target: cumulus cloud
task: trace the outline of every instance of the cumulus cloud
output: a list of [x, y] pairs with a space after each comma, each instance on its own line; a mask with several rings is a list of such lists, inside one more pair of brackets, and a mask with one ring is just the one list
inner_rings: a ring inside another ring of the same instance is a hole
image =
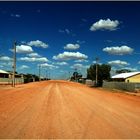
[[117, 46], [115, 47], [107, 47], [102, 50], [110, 54], [116, 55], [120, 55], [131, 54], [133, 51], [133, 49], [127, 46], [120, 46], [122, 47]]
[[63, 48], [66, 50], [76, 50], [80, 48], [80, 45], [78, 44], [68, 44]]
[[87, 59], [88, 57], [88, 56], [79, 52], [63, 52], [65, 53], [61, 53], [56, 56], [53, 56], [53, 59], [58, 60], [73, 60], [76, 59], [74, 60]]
[[1, 56], [0, 59], [0, 61], [12, 61], [12, 58], [11, 58], [7, 56]]
[[48, 44], [45, 43], [39, 40], [35, 40], [37, 41], [31, 41], [27, 43], [29, 46], [33, 46], [37, 47], [48, 48]]
[[37, 53], [31, 53], [27, 55], [30, 57], [39, 57], [41, 56]]
[[60, 65], [62, 66], [63, 65], [68, 65], [68, 63], [66, 62], [58, 62], [55, 64]]
[[41, 67], [46, 67], [50, 69], [59, 68], [59, 67], [51, 64], [45, 63], [44, 64], [40, 64]]
[[48, 59], [46, 57], [42, 57], [38, 58], [34, 57], [30, 58], [32, 57], [23, 57], [19, 58], [19, 60], [29, 62], [48, 62]]
[[119, 21], [118, 20], [114, 20], [114, 21], [109, 19], [105, 20], [101, 19], [100, 20], [94, 23], [93, 24], [90, 28], [91, 31], [102, 30], [110, 30], [111, 31], [116, 30], [119, 24]]
[[30, 67], [26, 65], [23, 65], [19, 67], [20, 70], [24, 69], [28, 69]]
[[113, 60], [115, 61], [109, 61], [108, 64], [115, 66], [119, 66], [120, 67], [129, 65], [129, 63], [125, 61], [117, 60]]
[[[16, 52], [19, 53], [32, 53], [33, 51], [32, 47], [27, 45], [17, 45], [16, 48]], [[12, 51], [13, 51], [13, 50], [12, 49]]]

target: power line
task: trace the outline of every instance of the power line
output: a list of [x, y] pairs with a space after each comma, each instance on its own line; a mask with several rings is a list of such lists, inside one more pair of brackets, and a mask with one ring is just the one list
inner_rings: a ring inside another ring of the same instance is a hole
[[15, 79], [16, 65], [16, 44], [17, 44], [15, 40], [14, 44], [13, 53], [13, 75], [12, 86], [15, 87]]
[[39, 81], [41, 81], [41, 65], [39, 63]]
[[97, 56], [95, 60], [96, 60], [96, 76], [95, 83], [97, 87], [98, 81], [98, 64], [99, 58]]

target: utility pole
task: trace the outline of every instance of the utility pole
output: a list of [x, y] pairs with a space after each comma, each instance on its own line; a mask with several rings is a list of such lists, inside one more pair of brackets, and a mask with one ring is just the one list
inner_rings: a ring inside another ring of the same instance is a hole
[[97, 87], [98, 81], [98, 62], [99, 58], [98, 57], [94, 60], [96, 60], [96, 76], [95, 83]]
[[50, 70], [48, 73], [48, 79], [50, 79]]
[[12, 79], [13, 77], [12, 82], [12, 86], [15, 87], [15, 79], [16, 65], [16, 41], [14, 42], [13, 55], [13, 75]]
[[46, 81], [48, 79], [47, 68], [46, 69]]
[[38, 67], [39, 65], [39, 82], [41, 80], [40, 75], [40, 73], [41, 69], [40, 71], [41, 65], [39, 63]]
[[69, 73], [69, 80], [71, 80], [70, 70]]
[[76, 76], [77, 70], [77, 68], [75, 68], [75, 76], [74, 74], [76, 83], [77, 81], [77, 76], [76, 78], [77, 74]]

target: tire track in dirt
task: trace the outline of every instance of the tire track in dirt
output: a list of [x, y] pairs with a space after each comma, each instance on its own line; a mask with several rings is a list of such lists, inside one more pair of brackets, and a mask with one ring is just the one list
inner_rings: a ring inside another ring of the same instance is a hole
[[[91, 110], [93, 110], [94, 114], [96, 114], [93, 116], [94, 115], [90, 115], [93, 117], [89, 117], [91, 121], [90, 123], [93, 121], [91, 120], [95, 120], [95, 115], [96, 115], [98, 117], [98, 121], [97, 124], [100, 124], [100, 128], [105, 128], [105, 125], [107, 129], [106, 129], [101, 133], [105, 132], [105, 137], [102, 133], [102, 136], [105, 138], [114, 138], [113, 133], [116, 134], [117, 139], [121, 134], [121, 138], [131, 138], [140, 137], [140, 129], [139, 122], [140, 122], [139, 118], [140, 112], [137, 112], [137, 115], [132, 113], [128, 110], [124, 111], [126, 109], [124, 108], [120, 108], [118, 103], [113, 104], [115, 101], [111, 103], [110, 102], [110, 100], [108, 100], [107, 99], [102, 102], [99, 97], [103, 95], [98, 95], [98, 93], [93, 93], [93, 91], [92, 89], [92, 93], [88, 93], [91, 94], [93, 94], [92, 99], [86, 92], [77, 88], [75, 88], [69, 85], [62, 86], [67, 89], [67, 94], [70, 90], [72, 95], [73, 92], [73, 100], [82, 102], [81, 104], [82, 104]], [[98, 132], [97, 130], [98, 126], [96, 126], [96, 127], [96, 135]], [[123, 129], [126, 125], [127, 123], [127, 129]], [[97, 138], [102, 138], [100, 134]], [[112, 133], [112, 129], [114, 130]], [[88, 133], [91, 131], [87, 131]], [[102, 121], [102, 123], [99, 122]], [[132, 127], [133, 124], [133, 129]], [[87, 122], [86, 124], [88, 124]], [[104, 123], [104, 127], [103, 125]], [[110, 133], [109, 131], [110, 129]], [[108, 137], [107, 135], [108, 133]], [[89, 102], [86, 102], [87, 101]], [[93, 139], [93, 136], [92, 137]]]
[[19, 138], [26, 139], [67, 139], [84, 139], [82, 138], [91, 139], [97, 138], [99, 139], [104, 138], [109, 139], [109, 138], [113, 139], [117, 138], [122, 139], [126, 138], [133, 139], [140, 138], [140, 118], [139, 120], [140, 112], [140, 98], [126, 95], [115, 94], [110, 92], [90, 88], [84, 85], [76, 83], [64, 81], [54, 81], [50, 80], [52, 81], [47, 81], [17, 86], [16, 88], [10, 90], [0, 89], [0, 138], [19, 139]]
[[[12, 109], [8, 109], [11, 110], [8, 112], [4, 111], [6, 117], [4, 122], [2, 124], [4, 125], [0, 125], [0, 127], [2, 134], [2, 136], [0, 132], [0, 138], [4, 138], [2, 137], [9, 138], [17, 138], [22, 137], [21, 133], [20, 135], [17, 134], [21, 132], [24, 133], [24, 128], [26, 131], [26, 127], [30, 124], [30, 121], [32, 126], [35, 125], [32, 123], [34, 119], [33, 118], [37, 116], [38, 116], [38, 112], [39, 110], [42, 106], [42, 104], [45, 99], [46, 94], [43, 94], [44, 88], [38, 88], [35, 94], [33, 88], [31, 91], [33, 92], [27, 93], [31, 90], [27, 89], [24, 94], [20, 94], [20, 97], [18, 98], [15, 98], [15, 102], [13, 102], [14, 106], [13, 105]], [[51, 85], [50, 86], [46, 88], [49, 89]], [[32, 95], [31, 97], [29, 96], [30, 94]], [[23, 100], [21, 100], [20, 102], [19, 98]], [[32, 132], [30, 131], [29, 131], [30, 133]], [[26, 97], [25, 95], [26, 93]], [[9, 105], [8, 107], [10, 107]]]

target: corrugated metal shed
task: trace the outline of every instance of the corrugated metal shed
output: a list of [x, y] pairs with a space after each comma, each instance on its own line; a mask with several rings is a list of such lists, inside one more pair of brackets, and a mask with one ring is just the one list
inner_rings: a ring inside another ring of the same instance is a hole
[[117, 78], [115, 79], [120, 78], [125, 79], [132, 76], [139, 74], [140, 74], [140, 72], [130, 72], [128, 73], [123, 73], [112, 76], [111, 78], [113, 79]]

